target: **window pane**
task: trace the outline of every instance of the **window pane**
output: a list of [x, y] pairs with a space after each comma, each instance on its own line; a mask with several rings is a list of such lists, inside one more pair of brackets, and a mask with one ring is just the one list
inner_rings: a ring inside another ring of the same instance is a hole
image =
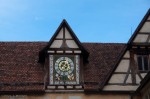
[[146, 55], [144, 58], [144, 69], [147, 70], [148, 70], [148, 57]]
[[138, 57], [137, 60], [138, 58], [138, 66], [139, 70], [142, 70], [142, 57]]

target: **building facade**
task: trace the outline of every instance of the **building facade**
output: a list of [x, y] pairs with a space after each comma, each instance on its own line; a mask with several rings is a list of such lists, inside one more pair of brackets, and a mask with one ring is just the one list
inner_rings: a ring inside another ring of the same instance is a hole
[[81, 43], [67, 22], [64, 19], [54, 34], [51, 38], [49, 42], [0, 42], [0, 98], [3, 99], [68, 99], [150, 99], [150, 72], [150, 31], [150, 10], [149, 10], [139, 25], [130, 39], [127, 44], [123, 43]]

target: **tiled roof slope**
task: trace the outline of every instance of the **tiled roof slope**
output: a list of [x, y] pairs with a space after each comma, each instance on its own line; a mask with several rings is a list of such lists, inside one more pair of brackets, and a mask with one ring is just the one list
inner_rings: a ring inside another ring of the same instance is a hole
[[46, 46], [47, 43], [43, 42], [44, 43], [40, 42], [1, 42], [0, 45], [0, 91], [40, 91], [44, 90], [43, 82], [44, 76], [44, 70], [42, 65], [38, 63], [38, 56], [39, 52], [42, 48]]
[[84, 71], [84, 81], [87, 82], [84, 87], [85, 87], [86, 90], [92, 90], [90, 89], [97, 90], [101, 89], [104, 85], [110, 74], [115, 67], [115, 65], [120, 57], [123, 51], [125, 50], [126, 44], [112, 43], [86, 43], [82, 45], [87, 49], [87, 50], [90, 54], [89, 55], [89, 63], [87, 64], [86, 65], [84, 69], [85, 73]]
[[[47, 42], [0, 42], [0, 91], [28, 91], [44, 91], [44, 69], [42, 65], [43, 64], [38, 63], [38, 59], [39, 51], [47, 45]], [[106, 43], [82, 43], [89, 53], [89, 63], [87, 63], [84, 67], [84, 79], [85, 83], [84, 88], [87, 89], [95, 89], [102, 88], [108, 77], [111, 72], [115, 66], [116, 63], [119, 57], [125, 48], [126, 44]]]

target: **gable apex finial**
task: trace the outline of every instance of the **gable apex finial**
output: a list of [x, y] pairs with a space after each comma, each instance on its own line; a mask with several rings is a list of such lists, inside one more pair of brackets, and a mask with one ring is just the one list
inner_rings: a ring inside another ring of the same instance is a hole
[[66, 19], [63, 19], [61, 23], [61, 24], [65, 24], [69, 26], [68, 21], [67, 23]]
[[67, 23], [66, 19], [63, 19], [60, 24], [58, 28], [62, 26], [62, 25], [66, 25], [69, 26], [68, 21]]
[[64, 18], [62, 22], [66, 22], [66, 18], [65, 20]]
[[63, 19], [61, 23], [61, 24], [65, 23], [68, 24], [66, 20], [67, 19]]

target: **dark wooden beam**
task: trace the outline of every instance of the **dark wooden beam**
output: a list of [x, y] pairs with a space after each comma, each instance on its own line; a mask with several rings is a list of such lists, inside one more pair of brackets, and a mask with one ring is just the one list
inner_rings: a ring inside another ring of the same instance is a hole
[[124, 83], [126, 84], [122, 83], [109, 83], [106, 85], [118, 85], [125, 86], [129, 85], [136, 86], [140, 84], [134, 83], [136, 84], [130, 83]]
[[130, 58], [121, 58], [124, 60], [130, 60]]
[[132, 73], [128, 73], [128, 71], [126, 72], [114, 72], [114, 74], [130, 74]]
[[132, 75], [131, 73], [132, 83], [135, 84], [136, 82], [136, 77], [135, 70], [136, 72], [135, 68], [136, 68], [134, 57], [134, 52], [132, 51], [130, 51], [130, 64]]
[[140, 32], [137, 34], [144, 35], [150, 35], [150, 32]]
[[128, 70], [123, 83], [125, 85], [128, 77], [131, 69], [130, 68], [131, 66], [129, 64]]

